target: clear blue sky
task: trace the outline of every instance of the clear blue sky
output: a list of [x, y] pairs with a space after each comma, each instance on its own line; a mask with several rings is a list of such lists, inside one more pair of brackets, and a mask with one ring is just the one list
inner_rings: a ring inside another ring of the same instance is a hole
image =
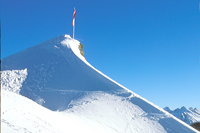
[[105, 0], [1, 0], [1, 7], [2, 53], [2, 58], [30, 47], [49, 39], [56, 37], [63, 34], [71, 34], [72, 29], [71, 24], [72, 15], [74, 6], [77, 10], [76, 29], [75, 38], [81, 41], [84, 45], [85, 55], [88, 61], [94, 66], [118, 82], [154, 103], [162, 107], [168, 106], [173, 108], [183, 106], [189, 107], [190, 106], [200, 108], [200, 17], [199, 0]]

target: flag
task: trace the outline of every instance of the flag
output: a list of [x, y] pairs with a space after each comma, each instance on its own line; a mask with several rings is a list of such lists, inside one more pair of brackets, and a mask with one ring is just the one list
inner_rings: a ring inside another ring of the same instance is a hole
[[72, 25], [74, 28], [75, 23], [76, 11], [75, 7], [74, 9], [73, 16]]

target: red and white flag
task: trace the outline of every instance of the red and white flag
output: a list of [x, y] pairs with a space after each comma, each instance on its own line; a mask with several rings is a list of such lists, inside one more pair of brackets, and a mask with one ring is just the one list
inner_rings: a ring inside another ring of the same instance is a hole
[[74, 9], [73, 16], [72, 25], [74, 28], [75, 23], [76, 11], [75, 7]]

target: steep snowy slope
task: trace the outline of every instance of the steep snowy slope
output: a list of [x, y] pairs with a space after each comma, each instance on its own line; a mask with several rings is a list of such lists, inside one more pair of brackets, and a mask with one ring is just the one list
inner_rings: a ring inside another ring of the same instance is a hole
[[165, 107], [164, 109], [178, 118], [186, 123], [190, 125], [197, 122], [200, 122], [200, 110], [196, 108], [191, 108], [187, 109], [187, 108], [183, 106], [183, 107], [175, 109], [176, 110], [172, 110], [168, 107]]
[[102, 126], [116, 132], [125, 133], [149, 133], [161, 133], [165, 132], [174, 133], [187, 133], [197, 132], [197, 131], [168, 113], [139, 96], [111, 79], [90, 65], [80, 53], [78, 48], [80, 44], [78, 41], [73, 39], [69, 36], [65, 35], [51, 40], [4, 59], [2, 62], [2, 70], [27, 70], [27, 77], [22, 86], [20, 92], [20, 94], [27, 97], [49, 109], [62, 111], [62, 113], [68, 114], [72, 114], [81, 118], [96, 122]]
[[76, 99], [86, 94], [91, 91], [99, 91], [120, 93], [123, 92], [128, 93], [119, 86], [103, 76], [90, 67], [85, 63], [85, 59], [80, 55], [80, 51], [78, 50], [79, 42], [74, 40], [67, 36], [62, 36], [55, 39], [53, 39], [42, 44], [29, 49], [22, 52], [14, 55], [7, 58], [2, 61], [2, 70], [16, 70], [27, 69], [28, 73], [28, 76], [20, 92], [21, 94], [30, 98], [36, 101], [43, 99], [46, 102], [42, 105], [53, 110], [64, 110], [72, 99]]

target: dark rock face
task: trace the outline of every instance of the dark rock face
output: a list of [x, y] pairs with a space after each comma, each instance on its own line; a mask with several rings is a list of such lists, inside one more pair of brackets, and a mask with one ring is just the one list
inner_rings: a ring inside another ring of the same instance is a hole
[[199, 131], [200, 131], [200, 122], [196, 122], [196, 123], [191, 124], [191, 126]]

